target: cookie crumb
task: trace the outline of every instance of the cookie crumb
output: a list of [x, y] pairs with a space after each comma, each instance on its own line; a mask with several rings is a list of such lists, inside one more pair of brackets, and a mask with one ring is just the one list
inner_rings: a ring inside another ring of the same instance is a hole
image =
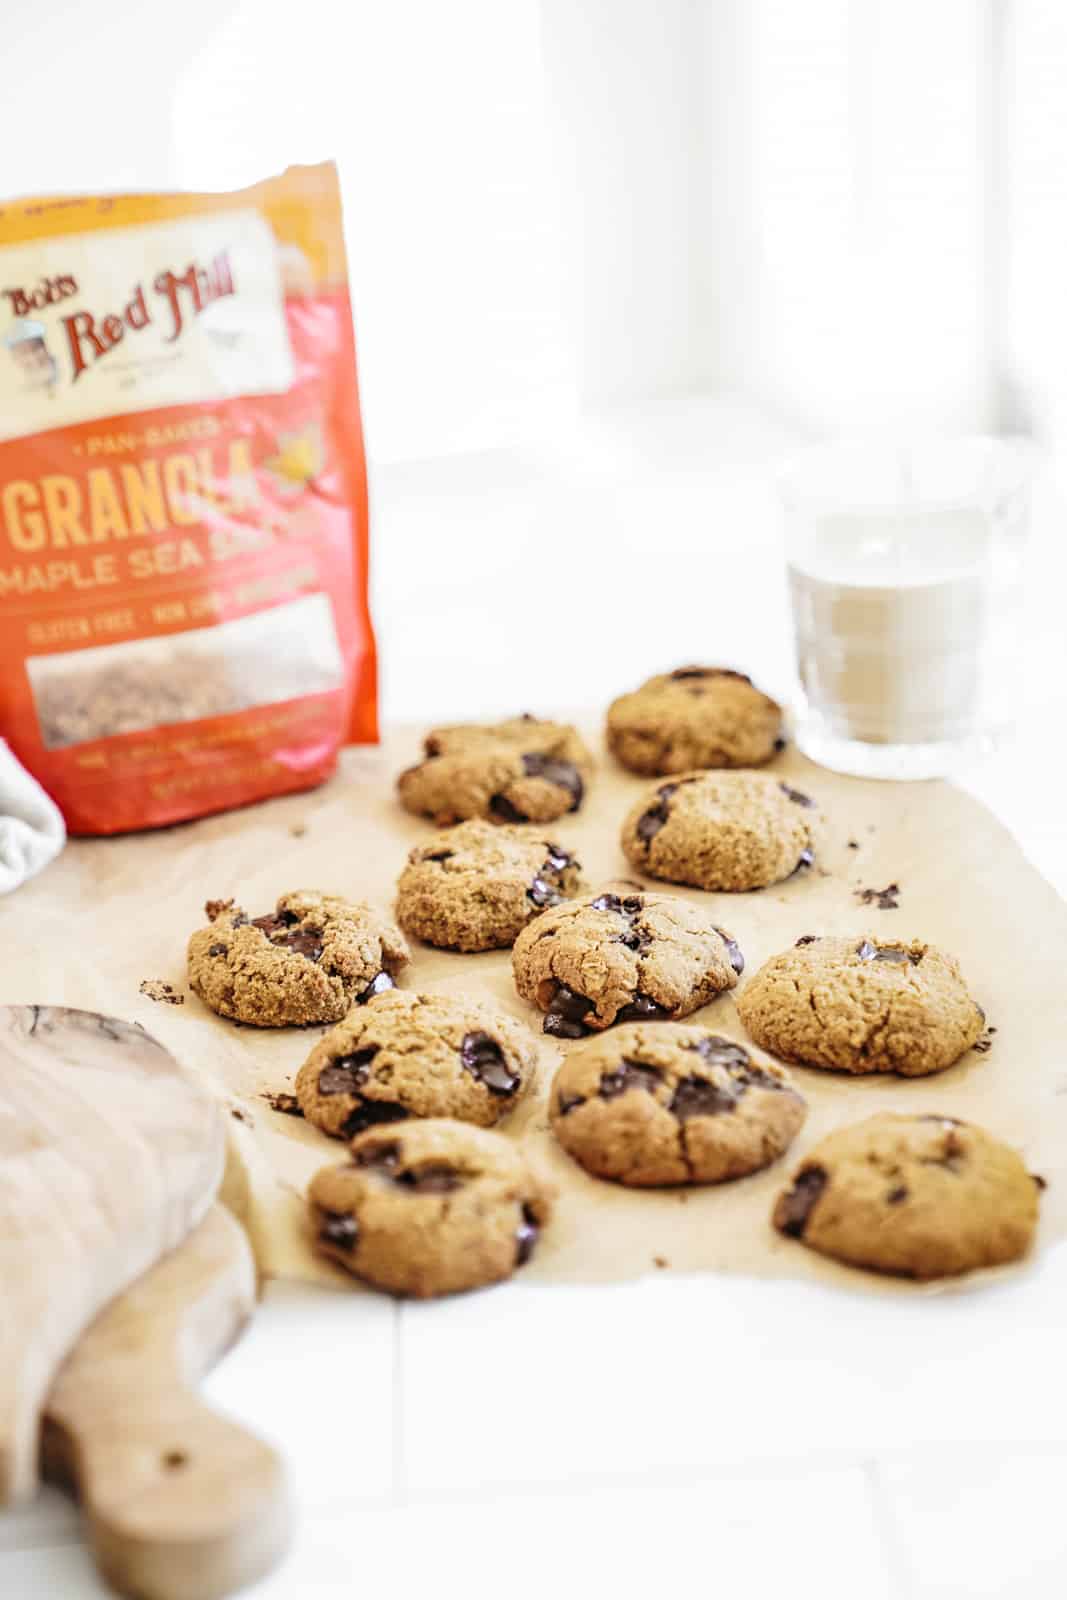
[[140, 981], [139, 992], [153, 1001], [173, 1005], [183, 1005], [185, 997], [184, 993], [178, 991], [169, 983], [162, 980], [148, 979]]
[[860, 846], [858, 841], [850, 839], [847, 843], [847, 847], [852, 850], [858, 850]]
[[884, 889], [860, 888], [854, 891], [863, 905], [874, 905], [881, 910], [898, 909], [900, 889], [896, 882], [888, 884]]
[[251, 1125], [251, 1118], [240, 1108], [233, 1107], [231, 1110], [231, 1117], [234, 1119], [246, 1124]]
[[298, 838], [305, 836], [308, 830], [306, 824], [302, 822], [298, 822], [291, 825], [289, 830], [291, 837]]
[[661, 1269], [669, 1268], [670, 1264], [669, 1259], [658, 1255], [653, 1257], [653, 1263], [656, 1268]]
[[262, 1096], [274, 1111], [286, 1115], [303, 1118], [303, 1112], [295, 1095], [291, 1093], [280, 1092], [278, 1093], [266, 1093]]

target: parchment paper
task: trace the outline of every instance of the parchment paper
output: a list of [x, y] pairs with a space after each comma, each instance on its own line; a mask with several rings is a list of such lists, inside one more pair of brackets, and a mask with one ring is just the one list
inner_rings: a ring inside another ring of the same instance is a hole
[[[467, 957], [417, 945], [403, 986], [473, 996], [525, 1019], [543, 1041], [539, 1082], [500, 1130], [522, 1141], [559, 1187], [557, 1210], [523, 1279], [559, 1282], [624, 1279], [655, 1270], [708, 1270], [797, 1277], [904, 1294], [923, 1291], [829, 1263], [775, 1233], [768, 1221], [774, 1198], [803, 1153], [830, 1128], [884, 1109], [945, 1113], [978, 1122], [1015, 1145], [1045, 1179], [1039, 1249], [1067, 1232], [1067, 908], [983, 807], [947, 784], [878, 784], [831, 775], [789, 752], [773, 770], [818, 800], [824, 813], [816, 867], [773, 889], [738, 896], [656, 887], [713, 901], [716, 919], [740, 941], [749, 974], [804, 933], [920, 937], [955, 953], [995, 1032], [950, 1070], [922, 1081], [793, 1070], [811, 1113], [791, 1152], [771, 1169], [736, 1183], [687, 1190], [633, 1191], [589, 1178], [557, 1147], [546, 1124], [545, 1097], [560, 1047], [540, 1034], [541, 1017], [513, 991], [509, 951]], [[378, 749], [348, 751], [334, 780], [316, 791], [171, 829], [107, 840], [74, 841], [53, 867], [0, 906], [0, 1000], [84, 1006], [139, 1021], [188, 1064], [215, 1081], [230, 1118], [231, 1152], [223, 1197], [248, 1226], [263, 1274], [334, 1283], [352, 1281], [314, 1256], [307, 1233], [302, 1190], [318, 1166], [344, 1158], [344, 1147], [298, 1119], [272, 1111], [264, 1095], [290, 1090], [299, 1065], [324, 1030], [257, 1030], [215, 1018], [187, 989], [184, 954], [188, 933], [203, 922], [204, 900], [232, 897], [258, 916], [286, 890], [315, 887], [391, 907], [396, 877], [411, 845], [432, 836], [432, 826], [404, 813], [393, 800], [392, 776], [415, 757], [419, 736], [408, 730]], [[603, 755], [582, 811], [548, 830], [579, 854], [592, 887], [635, 876], [617, 846], [619, 824], [642, 785]], [[721, 998], [692, 1018], [744, 1038], [731, 998]], [[862, 906], [856, 891], [899, 885], [898, 910]], [[168, 983], [183, 1004], [151, 999], [139, 988], [145, 980], [159, 994]]]

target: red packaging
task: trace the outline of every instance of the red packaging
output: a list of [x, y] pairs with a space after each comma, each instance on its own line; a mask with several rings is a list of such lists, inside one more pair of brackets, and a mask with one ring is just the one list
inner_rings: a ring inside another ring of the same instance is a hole
[[343, 743], [377, 741], [376, 655], [369, 609], [367, 493], [354, 346], [336, 169], [329, 164], [296, 169], [239, 193], [24, 200], [0, 208], [0, 733], [58, 803], [73, 833], [107, 833], [157, 826], [315, 785], [330, 774]]

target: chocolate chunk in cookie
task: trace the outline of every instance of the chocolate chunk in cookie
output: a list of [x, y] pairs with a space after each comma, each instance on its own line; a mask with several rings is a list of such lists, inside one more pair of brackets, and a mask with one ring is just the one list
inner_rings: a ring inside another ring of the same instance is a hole
[[594, 1002], [586, 996], [577, 993], [564, 984], [557, 984], [547, 1002], [543, 1031], [558, 1037], [574, 1039], [584, 1037], [588, 1030], [586, 1019], [594, 1007]]
[[504, 1097], [514, 1097], [521, 1085], [521, 1074], [509, 1064], [501, 1042], [484, 1031], [477, 1030], [465, 1034], [461, 1043], [460, 1056], [463, 1065], [469, 1073], [493, 1094]]
[[799, 1170], [789, 1189], [780, 1196], [775, 1209], [774, 1222], [780, 1231], [790, 1237], [802, 1238], [810, 1214], [826, 1186], [828, 1175], [819, 1165], [807, 1164]]

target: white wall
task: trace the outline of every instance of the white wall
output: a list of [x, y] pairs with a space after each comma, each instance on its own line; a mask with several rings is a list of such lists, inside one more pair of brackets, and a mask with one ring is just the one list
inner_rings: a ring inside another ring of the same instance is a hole
[[700, 52], [705, 65], [707, 222], [702, 244], [713, 310], [705, 325], [710, 367], [720, 382], [754, 391], [802, 422], [820, 428], [974, 428], [988, 425], [990, 413], [989, 342], [987, 108], [991, 6], [980, 0], [711, 0], [701, 11]]
[[176, 162], [183, 184], [231, 187], [292, 162], [337, 155], [341, 168], [369, 450], [379, 460], [497, 447], [537, 429], [570, 391], [569, 353], [563, 347], [558, 210], [551, 187], [538, 0], [347, 0], [231, 0], [228, 9], [176, 86], [172, 112]]
[[1004, 16], [1004, 68], [1001, 83], [1001, 116], [1004, 145], [1003, 224], [1003, 270], [1000, 305], [1002, 335], [997, 355], [1009, 407], [1017, 420], [1028, 424], [1062, 451], [1067, 444], [1067, 108], [1067, 6], [1036, 0], [1010, 0]]
[[132, 0], [39, 0], [32, 5], [0, 0], [0, 150], [0, 200], [16, 195], [163, 187], [176, 183], [170, 112], [175, 83], [215, 24], [226, 0], [183, 0], [179, 13]]
[[562, 261], [570, 337], [575, 354], [579, 404], [594, 407], [697, 386], [706, 378], [706, 352], [695, 332], [705, 288], [699, 241], [700, 171], [699, 116], [700, 87], [694, 75], [693, 41], [701, 4], [695, 0], [541, 0], [549, 131], [562, 221]]
[[[740, 389], [809, 428], [984, 427], [991, 421], [993, 354], [1055, 390], [1047, 337], [1067, 213], [1059, 184], [1060, 85], [1067, 62], [1067, 7], [1026, 0], [380, 0], [186, 0], [177, 26], [137, 0], [46, 0], [4, 18], [3, 190], [240, 184], [293, 161], [337, 154], [342, 166], [369, 451], [382, 462], [493, 448], [567, 429], [580, 412], [708, 388]], [[1004, 239], [991, 210], [991, 33], [1006, 6], [1022, 65], [1014, 104], [1018, 175], [1009, 294], [997, 270]], [[1006, 307], [1013, 327], [993, 326]]]

